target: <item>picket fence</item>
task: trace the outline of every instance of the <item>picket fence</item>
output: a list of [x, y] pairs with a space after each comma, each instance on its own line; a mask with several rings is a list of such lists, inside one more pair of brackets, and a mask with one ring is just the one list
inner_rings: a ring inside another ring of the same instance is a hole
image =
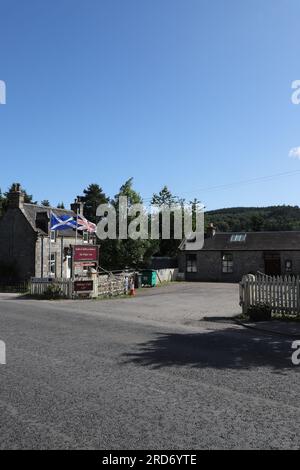
[[32, 278], [30, 284], [30, 294], [39, 296], [44, 294], [50, 286], [54, 285], [59, 287], [61, 291], [63, 297], [68, 298], [72, 298], [73, 292], [73, 285], [72, 280], [64, 278], [54, 278], [50, 280], [44, 279], [40, 279]]
[[[31, 278], [30, 287], [30, 291], [31, 295], [38, 296], [42, 296], [46, 292], [49, 287], [54, 285], [59, 287], [61, 291], [63, 297], [67, 298], [71, 298], [74, 296], [73, 281], [70, 279], [61, 278], [45, 279]], [[125, 276], [121, 275], [111, 275], [107, 276], [103, 275], [98, 277], [98, 296], [116, 296], [121, 295], [125, 293]]]
[[268, 276], [261, 274], [244, 276], [240, 284], [240, 304], [243, 309], [243, 313], [247, 313], [249, 307], [261, 304], [269, 305], [274, 313], [300, 315], [300, 276]]

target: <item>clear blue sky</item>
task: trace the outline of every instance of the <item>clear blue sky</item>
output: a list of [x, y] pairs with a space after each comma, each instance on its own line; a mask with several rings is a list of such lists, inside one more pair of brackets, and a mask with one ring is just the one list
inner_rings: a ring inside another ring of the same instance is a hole
[[206, 191], [202, 189], [277, 173], [300, 170], [300, 160], [289, 158], [290, 148], [300, 146], [300, 107], [291, 103], [291, 82], [300, 78], [299, 41], [300, 0], [0, 0], [0, 79], [7, 83], [7, 104], [0, 106], [0, 188], [5, 191], [12, 181], [19, 181], [38, 200], [46, 198], [55, 204], [62, 200], [67, 204], [90, 183], [97, 181], [109, 195], [114, 195], [125, 180], [133, 175], [136, 189], [146, 198], [167, 184], [174, 193], [190, 199], [196, 197], [204, 202], [208, 209], [241, 205], [300, 204], [300, 174], [223, 189]]

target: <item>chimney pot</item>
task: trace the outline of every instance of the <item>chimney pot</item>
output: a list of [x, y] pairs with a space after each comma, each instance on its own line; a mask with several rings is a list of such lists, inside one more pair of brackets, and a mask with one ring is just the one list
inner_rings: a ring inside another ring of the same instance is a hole
[[209, 238], [213, 238], [215, 236], [216, 232], [216, 228], [213, 223], [210, 223], [208, 228], [207, 229], [207, 237]]
[[75, 198], [74, 203], [71, 204], [71, 210], [77, 214], [78, 213], [79, 215], [83, 215], [83, 207], [84, 205], [82, 201], [80, 196], [77, 196], [77, 198]]
[[24, 203], [24, 194], [19, 183], [14, 183], [8, 195], [8, 207], [11, 208], [22, 208]]

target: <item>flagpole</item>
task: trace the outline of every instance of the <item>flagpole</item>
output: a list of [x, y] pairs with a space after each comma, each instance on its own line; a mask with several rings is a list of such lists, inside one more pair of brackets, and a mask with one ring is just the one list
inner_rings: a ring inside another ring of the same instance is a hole
[[51, 277], [51, 219], [52, 211], [50, 211], [50, 215], [49, 228], [49, 260], [48, 273], [48, 277]]
[[77, 245], [78, 231], [78, 208], [77, 206], [76, 213], [76, 230], [75, 241], [75, 245]]
[[[77, 245], [78, 229], [78, 205], [76, 208], [76, 220], [75, 237], [75, 246]], [[75, 271], [74, 254], [74, 248], [72, 251], [72, 280], [75, 280]]]

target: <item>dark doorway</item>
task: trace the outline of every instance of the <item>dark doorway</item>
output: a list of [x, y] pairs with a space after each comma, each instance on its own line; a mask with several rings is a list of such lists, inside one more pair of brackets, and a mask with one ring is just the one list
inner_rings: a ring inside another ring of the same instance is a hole
[[279, 275], [281, 275], [281, 262], [280, 255], [278, 254], [275, 254], [271, 255], [266, 255], [265, 258], [265, 274], [272, 276]]

